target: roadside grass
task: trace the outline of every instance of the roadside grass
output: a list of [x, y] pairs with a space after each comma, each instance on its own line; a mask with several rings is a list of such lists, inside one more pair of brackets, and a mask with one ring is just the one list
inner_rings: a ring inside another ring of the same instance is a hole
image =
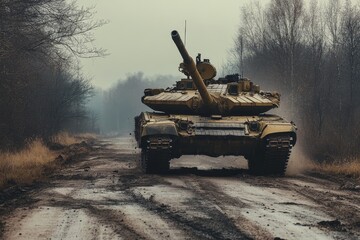
[[35, 139], [30, 141], [24, 149], [20, 151], [15, 153], [9, 152], [0, 152], [0, 189], [1, 189], [9, 185], [18, 184], [31, 184], [35, 180], [41, 177], [43, 173], [45, 166], [50, 164], [54, 160], [56, 156], [55, 152], [49, 150], [41, 139]]
[[69, 145], [78, 143], [81, 141], [75, 137], [67, 132], [61, 132], [55, 135], [51, 138], [51, 142], [54, 143], [60, 144], [65, 146], [69, 146]]
[[78, 139], [83, 140], [87, 139], [85, 140], [93, 140], [97, 138], [97, 135], [92, 133], [82, 133], [80, 134], [76, 134], [75, 138]]
[[67, 132], [60, 132], [51, 138], [51, 142], [54, 143], [56, 143], [64, 146], [68, 146], [70, 145], [79, 143], [85, 140], [93, 140], [97, 138], [96, 134], [88, 133], [84, 133], [73, 135], [72, 135]]
[[355, 177], [357, 178], [360, 177], [360, 160], [359, 158], [355, 158], [353, 159], [347, 159], [343, 161], [335, 163], [313, 163], [310, 167], [312, 170], [317, 171], [338, 175], [343, 175]]
[[[0, 152], [0, 190], [9, 186], [20, 184], [21, 185], [27, 185], [41, 178], [47, 170], [55, 169], [59, 164], [55, 161], [54, 161], [59, 154], [59, 151], [51, 150], [49, 148], [42, 139], [37, 138], [28, 141], [28, 143], [25, 148], [17, 152]], [[96, 135], [92, 134], [82, 134], [74, 136], [66, 132], [62, 132], [57, 134], [50, 139], [50, 142], [66, 147], [75, 144], [88, 140], [92, 140], [96, 138]]]

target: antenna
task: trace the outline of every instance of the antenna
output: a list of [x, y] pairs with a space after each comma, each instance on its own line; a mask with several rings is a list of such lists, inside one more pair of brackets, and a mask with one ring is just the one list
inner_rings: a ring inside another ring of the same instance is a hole
[[244, 76], [244, 71], [243, 56], [243, 38], [241, 35], [240, 40], [240, 62], [241, 74], [241, 78], [245, 77]]
[[187, 30], [187, 22], [185, 19], [185, 32], [184, 36], [185, 34], [184, 45], [186, 46]]

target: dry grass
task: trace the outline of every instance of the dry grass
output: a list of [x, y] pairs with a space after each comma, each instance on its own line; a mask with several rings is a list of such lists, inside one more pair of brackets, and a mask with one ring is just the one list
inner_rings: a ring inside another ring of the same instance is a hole
[[60, 145], [68, 146], [74, 144], [82, 142], [80, 141], [92, 140], [96, 139], [96, 134], [89, 133], [85, 133], [73, 135], [68, 133], [69, 132], [60, 132], [51, 138], [51, 141], [55, 143], [62, 144]]
[[317, 163], [312, 164], [311, 169], [317, 171], [325, 172], [327, 173], [341, 175], [345, 175], [355, 177], [360, 177], [360, 159], [351, 159], [338, 163], [333, 163], [315, 164]]
[[93, 140], [97, 138], [97, 135], [92, 133], [81, 133], [83, 134], [78, 134], [77, 133], [76, 138], [83, 140]]
[[45, 145], [42, 140], [38, 139], [29, 142], [26, 148], [16, 153], [4, 152], [0, 152], [0, 189], [4, 187], [9, 183], [24, 184], [30, 184], [36, 179], [40, 178], [44, 170], [44, 166], [48, 165], [56, 158], [56, 154], [48, 149]]
[[62, 145], [67, 146], [81, 142], [80, 140], [67, 132], [60, 132], [51, 138], [51, 140], [52, 142], [57, 143]]
[[[33, 181], [42, 177], [45, 169], [55, 168], [57, 166], [54, 160], [58, 153], [50, 150], [41, 139], [34, 139], [28, 143], [26, 147], [22, 150], [14, 153], [10, 152], [0, 152], [0, 189], [13, 184], [31, 184]], [[51, 138], [52, 142], [65, 146], [69, 146], [85, 140], [92, 140], [96, 138], [96, 135], [92, 134], [83, 134], [74, 136], [66, 132], [62, 132]]]

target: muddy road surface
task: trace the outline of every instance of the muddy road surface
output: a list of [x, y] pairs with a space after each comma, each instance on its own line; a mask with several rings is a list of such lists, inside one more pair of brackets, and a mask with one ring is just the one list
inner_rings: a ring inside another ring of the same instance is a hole
[[9, 208], [6, 214], [0, 216], [1, 237], [5, 239], [360, 239], [360, 189], [358, 180], [336, 177], [313, 173], [301, 174], [281, 178], [252, 176], [248, 174], [245, 161], [240, 161], [234, 157], [224, 158], [186, 157], [172, 161], [170, 175], [143, 175], [138, 168], [139, 151], [135, 149], [135, 142], [130, 138], [99, 139], [89, 155], [70, 164], [58, 171], [40, 186], [26, 191], [19, 197], [2, 204], [0, 208]]

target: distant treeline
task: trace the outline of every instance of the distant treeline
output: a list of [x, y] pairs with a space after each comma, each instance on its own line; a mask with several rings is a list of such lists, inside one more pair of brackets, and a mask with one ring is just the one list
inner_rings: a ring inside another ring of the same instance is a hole
[[18, 0], [14, 1], [6, 0], [0, 0], [0, 149], [11, 149], [22, 145], [27, 138], [40, 137], [46, 138], [65, 128], [75, 129], [79, 122], [86, 115], [84, 105], [86, 98], [90, 96], [92, 88], [88, 81], [82, 77], [76, 66], [76, 57], [90, 57], [102, 55], [103, 51], [99, 49], [94, 49], [91, 45], [93, 40], [89, 32], [104, 23], [92, 20], [92, 13], [91, 9], [78, 8], [74, 2], [63, 0]]
[[129, 76], [124, 79], [120, 79], [117, 84], [106, 91], [96, 91], [97, 100], [91, 103], [91, 106], [98, 115], [98, 121], [102, 133], [107, 134], [131, 134], [134, 130], [134, 117], [138, 115], [143, 111], [154, 111], [142, 104], [141, 99], [145, 88], [164, 88], [171, 87], [180, 77], [164, 76], [146, 77], [140, 72], [129, 75]]
[[330, 0], [325, 3], [314, 0], [309, 1], [297, 0], [271, 0], [269, 4], [264, 6], [257, 2], [252, 3], [241, 10], [241, 21], [232, 58], [227, 68], [244, 70], [246, 76], [260, 83], [267, 89], [278, 90], [282, 93], [282, 108], [288, 109], [285, 115], [295, 121], [299, 127], [300, 142], [310, 154], [319, 160], [332, 160], [336, 158], [346, 158], [360, 155], [360, 27], [360, 5], [351, 1]]

